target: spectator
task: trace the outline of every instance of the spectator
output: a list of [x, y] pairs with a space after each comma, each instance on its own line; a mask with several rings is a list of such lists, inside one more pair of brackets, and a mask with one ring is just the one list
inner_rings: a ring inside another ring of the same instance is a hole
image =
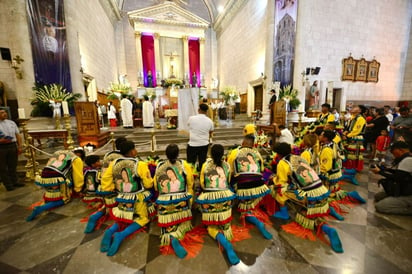
[[213, 123], [211, 119], [206, 116], [209, 108], [206, 104], [200, 104], [198, 111], [199, 115], [192, 116], [189, 118], [188, 123], [190, 137], [187, 148], [187, 161], [195, 165], [196, 161], [199, 160], [199, 169], [201, 168], [206, 159], [209, 143], [209, 139], [214, 129]]
[[393, 122], [390, 128], [394, 130], [394, 140], [397, 141], [401, 138], [401, 140], [402, 140], [409, 144], [409, 145], [411, 149], [412, 143], [412, 114], [410, 114], [409, 109], [408, 107], [404, 107], [400, 108], [400, 116], [397, 117]]
[[384, 114], [384, 109], [381, 108], [376, 110], [376, 115], [372, 121], [366, 125], [367, 130], [365, 134], [365, 138], [367, 143], [370, 143], [372, 149], [371, 154], [369, 158], [372, 159], [375, 157], [376, 151], [376, 146], [375, 144], [378, 137], [381, 133], [382, 130], [387, 130], [387, 128], [389, 124], [389, 122], [387, 118]]
[[18, 155], [22, 153], [22, 140], [17, 125], [12, 121], [8, 119], [8, 114], [6, 110], [0, 108], [0, 178], [7, 190], [7, 191], [11, 191], [15, 189], [15, 187], [21, 187], [25, 185], [23, 183], [19, 183], [16, 170], [17, 166]]
[[290, 130], [288, 129], [283, 125], [276, 126], [278, 125], [275, 123], [272, 124], [275, 126], [275, 134], [278, 138], [278, 143], [282, 143], [283, 142], [287, 143], [291, 145], [294, 143], [294, 137]]
[[395, 158], [391, 168], [374, 167], [370, 170], [385, 177], [379, 181], [379, 184], [383, 186], [384, 191], [380, 192], [375, 195], [375, 207], [377, 212], [388, 214], [412, 215], [412, 156], [408, 144], [402, 141], [396, 141], [390, 146], [390, 151]]

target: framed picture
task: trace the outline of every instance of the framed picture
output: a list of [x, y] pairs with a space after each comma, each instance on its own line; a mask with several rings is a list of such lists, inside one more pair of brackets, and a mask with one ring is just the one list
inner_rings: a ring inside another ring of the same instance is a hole
[[365, 81], [366, 83], [367, 79], [368, 67], [368, 62], [363, 58], [361, 58], [361, 59], [357, 61], [356, 73], [356, 77], [355, 80], [358, 81]]
[[342, 61], [342, 81], [348, 80], [351, 81], [355, 81], [356, 71], [356, 60], [354, 60], [350, 55], [348, 58], [344, 58]]
[[379, 73], [380, 63], [373, 59], [368, 65], [368, 70], [367, 81], [370, 82], [378, 82], [379, 77], [378, 79]]

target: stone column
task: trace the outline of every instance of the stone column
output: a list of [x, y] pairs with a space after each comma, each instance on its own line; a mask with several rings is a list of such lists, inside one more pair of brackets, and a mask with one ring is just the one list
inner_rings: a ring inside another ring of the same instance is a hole
[[142, 57], [141, 38], [141, 32], [135, 32], [136, 51], [137, 65], [137, 73], [138, 73], [137, 77], [139, 82], [139, 86], [142, 86], [143, 84], [143, 66]]
[[205, 49], [205, 38], [199, 38], [199, 46], [200, 62], [201, 86], [205, 86]]
[[[186, 82], [189, 78], [189, 82], [191, 77], [189, 69], [189, 57], [188, 38], [189, 38], [188, 36], [184, 36], [182, 37], [183, 47], [183, 61], [184, 67], [183, 65], [184, 73], [184, 79]], [[185, 83], [188, 84], [190, 84], [189, 83]]]
[[163, 76], [160, 75], [162, 71], [161, 67], [162, 68], [161, 64], [162, 64], [160, 53], [160, 47], [159, 40], [160, 36], [159, 33], [154, 33], [154, 43], [155, 57], [155, 61], [156, 71], [151, 73], [154, 75], [156, 75], [156, 79], [157, 85], [158, 87], [160, 84], [160, 80], [162, 80], [157, 78], [160, 76], [161, 79], [161, 77]]

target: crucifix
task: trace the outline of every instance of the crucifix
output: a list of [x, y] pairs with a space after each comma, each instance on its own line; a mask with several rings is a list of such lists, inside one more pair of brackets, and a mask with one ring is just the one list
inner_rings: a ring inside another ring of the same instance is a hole
[[174, 74], [174, 67], [175, 65], [174, 58], [178, 56], [176, 52], [170, 52], [170, 54], [166, 54], [164, 55], [169, 57], [170, 68], [169, 71], [169, 78], [176, 78]]

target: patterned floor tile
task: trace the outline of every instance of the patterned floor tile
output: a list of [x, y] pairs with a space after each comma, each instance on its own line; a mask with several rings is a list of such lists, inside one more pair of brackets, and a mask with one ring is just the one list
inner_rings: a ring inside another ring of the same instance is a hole
[[26, 271], [33, 274], [54, 273], [63, 273], [64, 270], [71, 259], [73, 255], [76, 250], [76, 248], [74, 248], [70, 250], [51, 259], [47, 261], [37, 265], [31, 269], [27, 269]]

